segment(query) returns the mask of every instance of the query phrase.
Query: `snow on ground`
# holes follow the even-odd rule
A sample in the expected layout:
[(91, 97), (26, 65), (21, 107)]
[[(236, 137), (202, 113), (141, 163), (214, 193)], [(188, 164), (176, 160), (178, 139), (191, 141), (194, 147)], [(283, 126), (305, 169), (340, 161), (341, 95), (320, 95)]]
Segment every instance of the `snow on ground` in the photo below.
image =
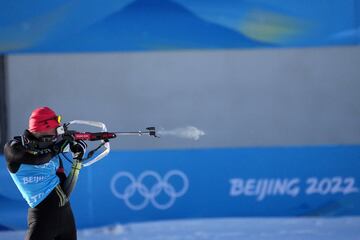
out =
[[(336, 240), (360, 240), (360, 217), (343, 217), (341, 218), (236, 218), (214, 219), (198, 219), (137, 223), (122, 225), (114, 225), (96, 228), (78, 230), (78, 240), (141, 240), (145, 239), (150, 240), (216, 240), (237, 240), (241, 239), (252, 240)], [(2, 231), (0, 234), (0, 240), (19, 240), (24, 238), (25, 231)]]

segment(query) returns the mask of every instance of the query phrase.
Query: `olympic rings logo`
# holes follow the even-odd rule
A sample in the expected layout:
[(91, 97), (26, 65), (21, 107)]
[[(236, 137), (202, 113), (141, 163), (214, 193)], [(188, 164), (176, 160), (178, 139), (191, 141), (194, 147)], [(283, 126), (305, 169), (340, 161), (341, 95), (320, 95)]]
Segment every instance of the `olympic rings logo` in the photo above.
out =
[[(153, 171), (145, 171), (141, 173), (137, 179), (129, 172), (119, 172), (112, 178), (111, 183), (111, 190), (114, 195), (118, 198), (124, 201), (129, 208), (133, 210), (142, 210), (150, 203), (156, 208), (162, 210), (168, 209), (174, 204), (176, 199), (184, 195), (188, 190), (189, 185), (189, 181), (186, 175), (182, 171), (176, 170), (172, 170), (167, 172), (163, 178), (157, 173)], [(174, 186), (171, 184), (171, 180), (176, 178), (181, 179), (182, 185), (181, 189), (176, 190)], [(123, 183), (129, 182), (123, 191), (118, 191), (118, 187), (121, 181)], [(142, 201), (134, 203), (131, 199), (136, 194), (141, 197)], [(161, 194), (167, 194), (167, 199), (165, 202), (158, 199)], [(155, 181), (155, 183), (150, 186), (146, 186), (149, 184), (145, 184), (145, 179)]]

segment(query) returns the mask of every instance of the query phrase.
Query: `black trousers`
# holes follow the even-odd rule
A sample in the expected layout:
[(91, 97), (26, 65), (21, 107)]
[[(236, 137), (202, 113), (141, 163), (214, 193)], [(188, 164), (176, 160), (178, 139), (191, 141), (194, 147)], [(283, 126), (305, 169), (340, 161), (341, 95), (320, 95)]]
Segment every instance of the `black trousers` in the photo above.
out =
[(44, 201), (34, 208), (28, 208), (28, 229), (27, 234), (25, 240), (77, 240), (75, 221), (69, 201), (63, 206), (59, 206), (61, 200), (58, 195), (54, 189)]

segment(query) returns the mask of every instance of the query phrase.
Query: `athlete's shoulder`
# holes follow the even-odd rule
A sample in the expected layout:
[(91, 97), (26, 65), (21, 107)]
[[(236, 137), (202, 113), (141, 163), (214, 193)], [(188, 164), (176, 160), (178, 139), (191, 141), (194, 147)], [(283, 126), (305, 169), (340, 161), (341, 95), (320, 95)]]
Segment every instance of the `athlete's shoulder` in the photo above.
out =
[(11, 160), (18, 155), (22, 155), (24, 154), (26, 150), (22, 144), (18, 139), (15, 138), (7, 142), (4, 146), (4, 153), (5, 157), (7, 160)]
[(7, 161), (8, 169), (13, 173), (17, 172), (21, 164), (40, 165), (48, 162), (54, 157), (55, 153), (49, 149), (39, 149), (39, 151), (31, 150), (27, 149), (24, 145), (22, 140), (16, 137), (15, 138), (6, 143), (4, 147), (4, 153), (6, 161)]
[(7, 166), (10, 172), (14, 173), (18, 170), (20, 166), (20, 162), (24, 160), (25, 158), (25, 149), (21, 142), (18, 139), (14, 138), (6, 143), (4, 147), (4, 154), (7, 164)]

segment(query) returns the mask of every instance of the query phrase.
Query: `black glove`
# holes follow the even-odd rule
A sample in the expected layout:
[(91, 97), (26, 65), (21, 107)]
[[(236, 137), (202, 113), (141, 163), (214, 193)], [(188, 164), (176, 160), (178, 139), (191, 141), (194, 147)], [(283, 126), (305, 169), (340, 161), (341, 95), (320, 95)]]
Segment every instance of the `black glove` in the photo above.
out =
[(64, 152), (65, 148), (70, 144), (70, 146), (73, 141), (74, 143), (74, 139), (72, 135), (68, 134), (61, 134), (63, 135), (59, 135), (58, 138), (57, 142), (55, 143), (53, 147), (53, 151), (57, 154)]
[(81, 161), (86, 151), (87, 145), (84, 140), (79, 140), (72, 142), (70, 145), (70, 149), (74, 154), (74, 159), (80, 160)]

